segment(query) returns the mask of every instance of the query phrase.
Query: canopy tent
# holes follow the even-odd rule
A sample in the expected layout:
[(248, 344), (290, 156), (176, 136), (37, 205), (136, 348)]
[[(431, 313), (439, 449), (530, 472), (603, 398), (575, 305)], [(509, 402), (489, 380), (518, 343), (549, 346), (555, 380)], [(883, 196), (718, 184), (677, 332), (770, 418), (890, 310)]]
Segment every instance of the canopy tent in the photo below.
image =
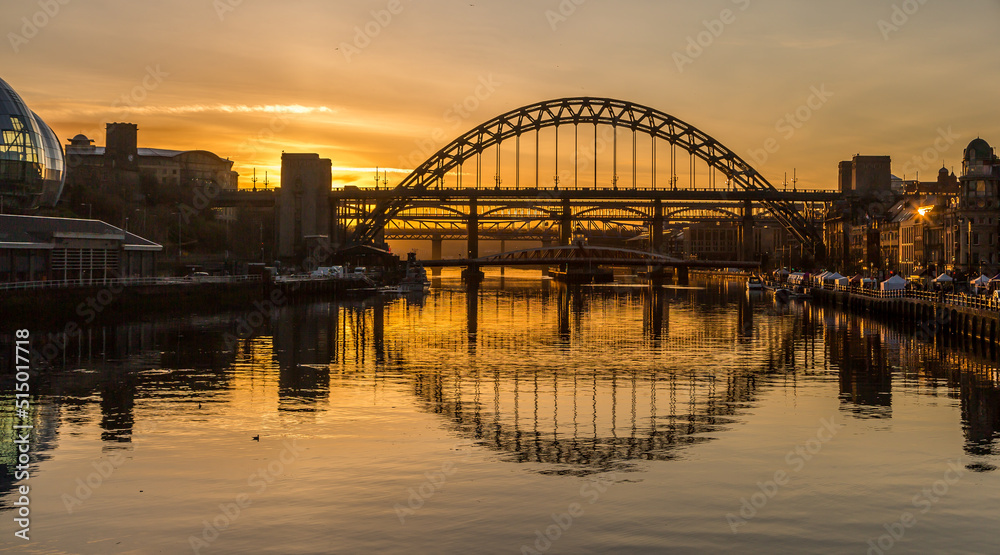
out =
[(880, 283), (880, 288), (882, 291), (901, 290), (905, 288), (907, 281), (901, 277), (896, 275)]
[(987, 287), (990, 281), (991, 281), (989, 277), (985, 275), (981, 275), (970, 283), (975, 287)]
[(859, 274), (858, 274), (849, 279), (849, 283), (856, 286), (861, 285), (863, 279), (861, 275)]
[(936, 277), (933, 281), (940, 283), (950, 283), (955, 280), (950, 276), (945, 273), (942, 273)]
[(861, 281), (861, 286), (867, 288), (876, 288), (878, 281), (873, 278), (863, 278)]
[(834, 272), (826, 274), (823, 278), (823, 283), (827, 284), (848, 285), (848, 278), (838, 273)]
[(775, 271), (774, 274), (776, 276), (785, 276), (790, 275), (789, 271), (783, 268), (782, 269)]

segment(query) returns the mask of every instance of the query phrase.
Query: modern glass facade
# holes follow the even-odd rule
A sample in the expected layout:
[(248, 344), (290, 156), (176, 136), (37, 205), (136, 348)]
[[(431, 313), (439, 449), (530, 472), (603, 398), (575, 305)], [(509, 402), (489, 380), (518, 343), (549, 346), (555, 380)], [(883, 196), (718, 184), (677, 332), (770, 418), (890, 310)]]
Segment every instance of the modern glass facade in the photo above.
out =
[(19, 95), (4, 81), (0, 78), (0, 196), (4, 205), (16, 209), (30, 209), (42, 204), (55, 205), (62, 191), (65, 174), (65, 162), (61, 145), (52, 129), (33, 112), (29, 109)]

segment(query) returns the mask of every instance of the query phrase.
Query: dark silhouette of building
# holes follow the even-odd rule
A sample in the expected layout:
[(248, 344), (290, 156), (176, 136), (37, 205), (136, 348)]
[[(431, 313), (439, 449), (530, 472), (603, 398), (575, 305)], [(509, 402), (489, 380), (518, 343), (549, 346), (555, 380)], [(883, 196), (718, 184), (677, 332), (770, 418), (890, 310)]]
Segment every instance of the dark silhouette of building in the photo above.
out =
[(236, 190), (238, 174), (232, 170), (233, 162), (204, 150), (189, 150), (183, 151), (138, 147), (138, 126), (131, 123), (108, 123), (106, 129), (106, 147), (93, 146), (93, 140), (81, 134), (71, 138), (65, 150), (69, 167), (67, 182), (68, 187), (124, 188), (138, 195), (140, 183), (145, 180), (160, 186), (178, 186), (182, 184), (213, 185), (222, 189)]
[(330, 194), (332, 186), (332, 164), (330, 159), (320, 159), (319, 154), (282, 153), (281, 188), (276, 208), (278, 221), (277, 254), (280, 259), (297, 265), (309, 256), (308, 247), (325, 246), (328, 253), (331, 228)]

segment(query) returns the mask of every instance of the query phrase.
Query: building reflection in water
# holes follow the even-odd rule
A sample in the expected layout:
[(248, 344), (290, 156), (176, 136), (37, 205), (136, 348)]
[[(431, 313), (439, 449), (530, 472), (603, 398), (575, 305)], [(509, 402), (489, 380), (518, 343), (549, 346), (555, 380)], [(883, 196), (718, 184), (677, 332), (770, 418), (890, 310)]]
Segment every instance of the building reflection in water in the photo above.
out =
[(998, 367), (996, 349), (978, 343), (939, 337), (936, 342), (916, 341), (904, 322), (894, 326), (829, 309), (814, 309), (826, 322), (828, 359), (839, 368), (841, 396), (845, 409), (857, 415), (880, 418), (890, 418), (894, 381), (897, 388), (920, 394), (960, 400), (966, 454), (972, 456), (1000, 455), (997, 442), (1000, 437), (1000, 371)]
[[(278, 383), (279, 410), (314, 411), (328, 403), (330, 382), (330, 362), (336, 359), (340, 327), (340, 311), (325, 303), (324, 305), (297, 305), (282, 307), (274, 313), (272, 347), (279, 370)], [(361, 338), (369, 337), (367, 330), (362, 330)]]
[[(858, 416), (874, 418), (890, 418), (892, 414), (892, 365), (898, 366), (898, 357), (894, 362), (888, 358), (898, 353), (899, 343), (877, 332), (873, 326), (865, 326), (866, 321), (855, 315), (823, 310), (823, 316), (834, 320), (827, 322), (828, 338), (826, 342), (827, 355), (831, 364), (838, 367), (841, 399), (845, 409)], [(886, 348), (884, 341), (895, 342)]]

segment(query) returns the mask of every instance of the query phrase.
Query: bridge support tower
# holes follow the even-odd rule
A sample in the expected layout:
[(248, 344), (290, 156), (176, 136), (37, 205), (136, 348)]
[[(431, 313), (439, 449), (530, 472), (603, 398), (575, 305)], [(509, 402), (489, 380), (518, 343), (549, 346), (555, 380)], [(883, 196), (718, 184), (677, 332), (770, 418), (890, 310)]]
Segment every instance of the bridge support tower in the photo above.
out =
[(317, 153), (283, 153), (281, 173), (283, 186), (276, 205), (276, 221), (278, 226), (277, 241), (277, 258), (292, 264), (300, 264), (306, 259), (310, 246), (306, 237), (317, 239), (321, 237), (328, 244), (330, 240), (331, 218), (330, 188), (331, 178), (331, 159), (321, 159)]
[[(650, 248), (652, 253), (663, 254), (663, 236), (664, 220), (662, 203), (660, 199), (655, 199), (653, 207), (653, 215), (648, 227)], [(665, 273), (665, 269), (661, 266), (648, 268), (650, 279), (654, 284), (658, 284), (662, 283)]]
[(652, 252), (659, 254), (663, 254), (663, 238), (664, 220), (662, 203), (660, 199), (654, 199), (653, 216), (649, 226), (650, 244)]
[[(469, 200), (469, 210), (467, 230), (468, 239), (467, 244), (467, 259), (472, 260), (479, 258), (479, 226), (478, 203), (476, 196), (472, 196)], [(463, 278), (469, 283), (477, 283), (482, 279), (483, 274), (478, 265), (470, 264), (463, 272)]]
[(479, 257), (479, 235), (478, 237), (479, 227), (478, 204), (476, 197), (472, 196), (469, 201), (469, 209), (467, 225), (467, 258), (471, 260)]
[(573, 231), (572, 226), (572, 212), (569, 198), (565, 196), (562, 200), (562, 210), (560, 218), (560, 228), (559, 226), (560, 237), (559, 242), (560, 246), (570, 245), (572, 241), (572, 235)]

